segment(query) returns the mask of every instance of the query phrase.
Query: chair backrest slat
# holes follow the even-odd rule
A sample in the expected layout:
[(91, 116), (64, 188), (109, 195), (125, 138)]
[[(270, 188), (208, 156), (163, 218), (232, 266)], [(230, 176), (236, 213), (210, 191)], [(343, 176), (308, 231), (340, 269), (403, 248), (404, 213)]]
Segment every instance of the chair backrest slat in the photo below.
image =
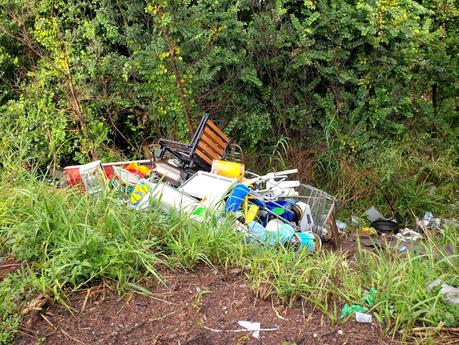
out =
[(212, 131), (209, 127), (206, 127), (203, 132), (203, 136), (206, 136), (207, 139), (212, 141), (221, 148), (225, 150), (228, 145), (228, 142), (226, 142)]
[(205, 169), (210, 169), (214, 159), (222, 159), (230, 143), (230, 139), (206, 116), (205, 119), (200, 122), (197, 133), (193, 139), (191, 155), (190, 156), (193, 160), (193, 156), (197, 159), (196, 163)]
[(223, 155), (226, 149), (226, 144), (220, 141), (217, 142), (214, 137), (213, 137), (206, 132), (203, 132), (202, 136), (200, 141), (202, 141), (212, 148), (218, 153), (222, 155)]
[(227, 143), (231, 141), (230, 140), (224, 133), (224, 132), (219, 129), (212, 120), (208, 119), (207, 123), (207, 127), (210, 127), (215, 134), (219, 136), (223, 141)]
[(214, 143), (206, 137), (202, 136), (197, 146), (206, 152), (208, 152), (208, 155), (212, 157), (210, 158), (216, 159), (218, 159), (213, 157), (223, 157), (225, 150)]
[(195, 150), (195, 154), (200, 158), (206, 162), (207, 164), (212, 165), (212, 159), (211, 159), (203, 152), (198, 148), (196, 149)]

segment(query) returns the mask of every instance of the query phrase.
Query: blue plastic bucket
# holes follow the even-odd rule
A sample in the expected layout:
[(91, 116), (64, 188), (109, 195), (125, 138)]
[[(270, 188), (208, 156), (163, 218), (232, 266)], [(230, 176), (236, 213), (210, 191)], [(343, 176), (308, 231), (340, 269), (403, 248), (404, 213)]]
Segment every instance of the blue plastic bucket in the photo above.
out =
[(246, 185), (242, 184), (237, 184), (233, 190), (230, 196), (229, 196), (225, 205), (225, 211), (228, 212), (235, 212), (239, 209), (247, 195), (248, 195), (250, 190)]

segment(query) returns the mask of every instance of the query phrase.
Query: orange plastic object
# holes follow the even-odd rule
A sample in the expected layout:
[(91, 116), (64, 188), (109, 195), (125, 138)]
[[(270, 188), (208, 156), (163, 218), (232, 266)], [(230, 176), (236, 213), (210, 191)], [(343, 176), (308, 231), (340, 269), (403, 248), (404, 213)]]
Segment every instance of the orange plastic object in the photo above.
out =
[(132, 162), (125, 168), (130, 172), (136, 174), (142, 178), (150, 174), (151, 169), (148, 168), (148, 167), (141, 165), (136, 164), (138, 163)]

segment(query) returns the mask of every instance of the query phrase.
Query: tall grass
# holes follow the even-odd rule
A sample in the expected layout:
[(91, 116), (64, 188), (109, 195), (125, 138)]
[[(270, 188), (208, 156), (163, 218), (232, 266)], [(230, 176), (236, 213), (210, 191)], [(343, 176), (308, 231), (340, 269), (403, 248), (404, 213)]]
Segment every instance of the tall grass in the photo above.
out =
[(154, 249), (156, 244), (155, 230), (160, 216), (158, 212), (141, 213), (133, 212), (118, 204), (118, 200), (109, 195), (102, 198), (95, 198), (70, 190), (49, 189), (46, 184), (31, 182), (26, 186), (10, 186), (1, 192), (1, 209), (8, 207), (0, 221), (0, 234), (5, 244), (18, 260), (32, 260), (40, 263), (41, 276), (48, 282), (58, 281), (61, 286), (69, 283), (76, 288), (95, 278), (105, 276), (116, 279), (121, 286), (130, 280), (139, 276), (144, 270), (159, 278), (159, 275), (154, 267), (161, 260)]
[(443, 240), (450, 241), (451, 247), (430, 239), (424, 244), (420, 244), (417, 253), (408, 252), (400, 254), (388, 247), (372, 253), (361, 249), (355, 259), (349, 260), (341, 253), (328, 253), (324, 252), (313, 255), (285, 250), (264, 252), (252, 258), (248, 275), (254, 289), (263, 298), (276, 296), (285, 303), (292, 305), (302, 297), (327, 314), (331, 320), (337, 320), (337, 310), (343, 303), (360, 304), (364, 300), (365, 292), (373, 288), (378, 291), (376, 303), (371, 310), (377, 320), (384, 324), (387, 332), (394, 333), (402, 329), (409, 329), (415, 326), (435, 326), (442, 324), (451, 327), (459, 324), (459, 306), (444, 302), (441, 298), (438, 289), (430, 292), (425, 287), (435, 279), (440, 278), (444, 282), (454, 286), (459, 286), (459, 255), (457, 248), (459, 229), (447, 229)]
[(258, 152), (247, 153), (248, 166), (256, 171), (265, 172), (290, 168), (298, 168), (300, 179), (325, 190), (336, 197), (340, 202), (339, 217), (344, 220), (353, 215), (360, 215), (373, 204), (386, 215), (395, 217), (408, 224), (414, 215), (422, 217), (425, 211), (431, 211), (436, 215), (455, 218), (459, 212), (459, 172), (457, 151), (446, 141), (438, 141), (433, 144), (430, 135), (413, 135), (399, 141), (384, 140), (385, 142), (353, 138), (351, 146), (347, 137), (331, 139), (326, 145), (322, 142), (311, 142), (305, 147), (283, 139), (279, 140), (266, 159), (261, 160)]
[(422, 216), (425, 211), (431, 211), (435, 214), (450, 217), (456, 217), (459, 211), (459, 192), (457, 188), (459, 181), (459, 168), (454, 165), (455, 155), (446, 148), (433, 153), (426, 151), (427, 143), (407, 141), (400, 143), (389, 143), (373, 148), (369, 147), (359, 154), (351, 154), (329, 149), (319, 156), (317, 166), (318, 174), (315, 182), (337, 197), (341, 202), (341, 217), (346, 218), (351, 214), (358, 215), (365, 211), (369, 206), (374, 205), (389, 216), (394, 216), (404, 222), (410, 221), (414, 215)]
[[(417, 254), (409, 252), (402, 254), (395, 254), (388, 249), (372, 252), (361, 252), (357, 265), (359, 273), (358, 277), (362, 284), (374, 288), (379, 291), (377, 304), (373, 308), (378, 319), (386, 324), (387, 330), (398, 330), (402, 328), (410, 329), (416, 325), (424, 325), (435, 326), (441, 323), (447, 326), (456, 326), (459, 322), (459, 306), (444, 302), (441, 298), (438, 289), (430, 292), (425, 287), (435, 279), (440, 278), (444, 282), (458, 287), (459, 281), (459, 255), (456, 251), (448, 253), (449, 248), (432, 242), (424, 245), (419, 245)], [(455, 230), (456, 237), (459, 232)]]
[(190, 269), (202, 263), (207, 264), (211, 266), (215, 265), (226, 268), (242, 264), (246, 258), (251, 256), (252, 250), (249, 246), (244, 245), (244, 237), (240, 232), (236, 232), (228, 222), (217, 224), (211, 220), (207, 222), (201, 223), (190, 221), (188, 225), (181, 228), (173, 228), (173, 231), (166, 231), (162, 240), (164, 244), (164, 250), (168, 257), (167, 261), (175, 266)]
[(142, 276), (149, 275), (161, 281), (158, 265), (179, 269), (193, 270), (203, 264), (218, 268), (241, 267), (246, 275), (251, 287), (259, 298), (276, 298), (291, 307), (304, 300), (327, 314), (333, 322), (339, 322), (340, 307), (345, 303), (362, 303), (366, 289), (374, 288), (379, 292), (371, 312), (390, 333), (420, 325), (435, 326), (441, 323), (450, 326), (459, 324), (459, 309), (441, 300), (438, 289), (428, 293), (425, 285), (437, 278), (452, 285), (459, 285), (459, 257), (457, 251), (459, 229), (447, 228), (437, 237), (430, 238), (414, 252), (400, 254), (389, 249), (371, 253), (361, 250), (356, 258), (350, 259), (343, 253), (323, 251), (314, 255), (281, 247), (277, 248), (246, 243), (242, 234), (235, 231), (230, 219), (220, 219), (210, 215), (202, 224), (174, 212), (166, 213), (155, 207), (141, 212), (120, 205), (116, 196), (109, 194), (95, 198), (74, 190), (53, 188), (46, 182), (29, 177), (12, 179), (10, 175), (2, 180), (0, 194), (0, 237), (3, 255), (11, 254), (20, 260), (26, 260), (32, 268), (11, 276), (0, 284), (0, 296), (10, 296), (0, 303), (0, 343), (12, 337), (20, 319), (14, 311), (30, 291), (43, 291), (61, 301), (65, 301), (65, 291), (74, 290), (105, 277), (116, 281), (120, 291), (133, 287)]

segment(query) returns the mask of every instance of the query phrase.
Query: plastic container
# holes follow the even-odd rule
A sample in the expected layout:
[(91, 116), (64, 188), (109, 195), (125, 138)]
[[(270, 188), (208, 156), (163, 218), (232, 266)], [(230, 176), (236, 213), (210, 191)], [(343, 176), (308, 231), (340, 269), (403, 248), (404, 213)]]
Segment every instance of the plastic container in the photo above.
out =
[(64, 172), (66, 176), (66, 182), (68, 187), (73, 187), (78, 186), (82, 184), (82, 182), (79, 169), (81, 169), (79, 165), (75, 166), (69, 166), (64, 168)]
[(247, 224), (255, 220), (257, 215), (259, 211), (259, 207), (257, 205), (253, 204), (251, 204), (246, 213), (245, 218), (245, 223)]
[(115, 166), (114, 169), (114, 177), (115, 177), (120, 180), (118, 181), (122, 184), (135, 186), (139, 182), (141, 178), (140, 176), (125, 169), (120, 168)]
[(188, 179), (178, 190), (197, 198), (201, 200), (206, 207), (212, 207), (218, 204), (228, 195), (228, 191), (236, 184), (236, 178), (229, 178), (206, 172), (202, 171), (199, 171)]
[(163, 183), (154, 183), (144, 179), (141, 179), (131, 195), (130, 201), (130, 205), (138, 209), (144, 209), (150, 206), (149, 198), (152, 198), (162, 206), (167, 209), (174, 209), (181, 212), (191, 212), (203, 206), (198, 202), (198, 200), (181, 192), (175, 188)]
[(207, 213), (207, 209), (204, 207), (198, 207), (192, 212), (191, 217), (191, 218), (200, 222), (202, 222), (205, 220)]
[(136, 162), (131, 162), (126, 168), (126, 170), (139, 176), (143, 178), (149, 175), (151, 171), (151, 169), (145, 166), (137, 164)]
[(244, 175), (245, 166), (241, 163), (225, 161), (221, 160), (213, 160), (212, 166), (211, 173), (231, 178), (236, 178), (241, 179)]
[(278, 219), (271, 219), (266, 225), (266, 230), (270, 232), (276, 232), (280, 230), (284, 224), (285, 223)]
[(103, 163), (102, 165), (106, 175), (109, 179), (113, 177), (115, 172), (114, 171), (114, 167), (117, 167), (122, 168), (126, 167), (133, 162), (137, 164), (148, 165), (152, 164), (150, 160), (138, 160), (136, 161), (127, 161), (115, 162)]
[(266, 224), (269, 220), (270, 216), (274, 214), (281, 217), (287, 221), (293, 221), (294, 217), (294, 211), (290, 210), (291, 206), (291, 202), (287, 200), (283, 200), (281, 199), (273, 201), (265, 201), (261, 199), (256, 199), (251, 201), (260, 207), (260, 209), (264, 209), (270, 211), (265, 216), (261, 216), (261, 211), (260, 214), (261, 223)]
[(92, 194), (96, 194), (101, 192), (107, 188), (107, 180), (100, 160), (83, 165), (79, 167), (79, 173), (85, 189), (88, 193)]
[[(72, 187), (79, 186), (83, 184), (79, 171), (79, 170), (82, 165), (75, 165), (69, 166), (64, 168), (64, 172), (66, 177), (67, 186)], [(130, 161), (125, 161), (123, 162), (118, 162), (102, 163), (102, 167), (107, 178), (107, 179), (111, 179), (114, 175), (114, 167), (123, 168), (134, 162)], [(150, 164), (150, 160), (140, 160), (138, 161), (134, 161), (137, 165), (141, 164), (146, 165)]]
[(130, 205), (138, 209), (144, 209), (148, 208), (149, 204), (150, 190), (150, 184), (147, 180), (143, 179), (141, 179), (132, 192), (130, 198)]
[(294, 235), (295, 231), (291, 225), (287, 224), (283, 224), (281, 228), (277, 231), (272, 232), (265, 229), (260, 223), (256, 222), (252, 222), (248, 224), (249, 232), (249, 236), (253, 239), (271, 245), (288, 243)]
[(182, 180), (182, 172), (180, 169), (173, 165), (168, 163), (169, 162), (160, 161), (162, 162), (156, 162), (154, 167), (152, 170), (158, 177), (162, 179), (166, 182), (170, 184), (175, 186), (179, 186)]
[(309, 232), (305, 232), (301, 233), (297, 233), (297, 235), (300, 241), (301, 247), (302, 248), (307, 248), (310, 253), (320, 250), (321, 245), (320, 240), (316, 238), (314, 234)]
[(154, 183), (150, 182), (151, 188), (151, 196), (156, 200), (164, 207), (170, 209), (174, 209), (178, 211), (191, 212), (202, 206), (202, 204), (196, 199), (190, 196), (189, 196), (173, 187), (164, 183)]
[(121, 181), (120, 180), (117, 176), (113, 176), (110, 181), (110, 187), (114, 189), (125, 195), (126, 195), (130, 196), (133, 192), (136, 186), (137, 185), (129, 184), (131, 185), (127, 185)]
[(235, 188), (234, 188), (225, 205), (225, 211), (228, 212), (235, 212), (239, 209), (242, 204), (242, 203), (249, 193), (250, 190), (246, 185), (242, 184), (237, 184)]

